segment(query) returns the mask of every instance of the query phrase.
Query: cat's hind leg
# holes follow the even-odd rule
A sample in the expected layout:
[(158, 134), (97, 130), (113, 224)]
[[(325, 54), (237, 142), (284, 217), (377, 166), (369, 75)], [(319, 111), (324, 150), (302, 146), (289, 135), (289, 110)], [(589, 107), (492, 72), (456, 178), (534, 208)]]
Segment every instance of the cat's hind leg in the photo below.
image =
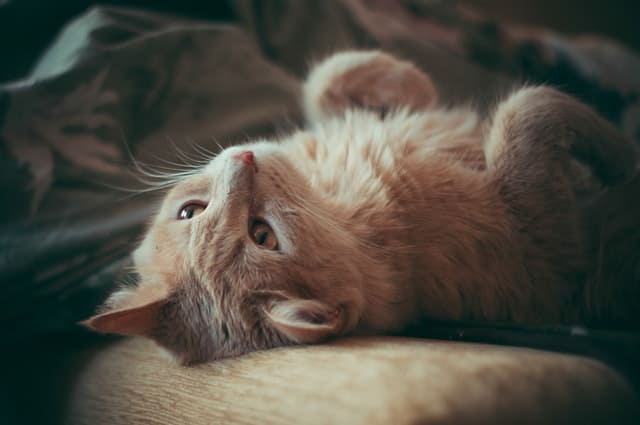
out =
[(485, 149), (488, 164), (498, 173), (509, 175), (527, 175), (525, 181), (534, 184), (540, 179), (551, 180), (553, 174), (567, 169), (567, 160), (573, 158), (589, 166), (600, 180), (606, 184), (613, 184), (631, 177), (636, 167), (636, 153), (631, 142), (624, 138), (620, 132), (591, 109), (570, 96), (549, 87), (540, 86), (520, 89), (500, 104), (495, 114)]
[(548, 87), (529, 87), (517, 91), (498, 106), (485, 145), (488, 176), (507, 209), (527, 272), (532, 291), (532, 308), (538, 316), (551, 319), (561, 317), (564, 309), (567, 316), (571, 316), (567, 306), (574, 305), (581, 276), (585, 269), (584, 244), (574, 192), (571, 184), (570, 161), (576, 159), (590, 167), (596, 176), (606, 184), (613, 184), (631, 176), (635, 169), (635, 152), (632, 145), (610, 124), (585, 105), (565, 94)]

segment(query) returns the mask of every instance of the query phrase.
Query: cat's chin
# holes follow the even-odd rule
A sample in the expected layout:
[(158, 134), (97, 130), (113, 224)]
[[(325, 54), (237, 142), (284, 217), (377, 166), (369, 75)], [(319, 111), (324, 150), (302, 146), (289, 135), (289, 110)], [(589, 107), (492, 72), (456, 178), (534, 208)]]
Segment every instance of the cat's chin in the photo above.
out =
[(156, 343), (160, 357), (165, 361), (173, 365), (181, 365), (186, 366), (190, 364), (185, 361), (185, 358), (174, 353), (170, 350)]
[(247, 355), (253, 352), (279, 348), (284, 346), (295, 345), (295, 343), (276, 343), (260, 348), (255, 348), (245, 347), (245, 349), (230, 353), (220, 352), (213, 352), (206, 355), (199, 355), (196, 353), (180, 353), (176, 352), (171, 349), (164, 346), (154, 340), (154, 343), (158, 350), (160, 356), (163, 360), (172, 365), (183, 366), (193, 366), (209, 362), (218, 361), (235, 358)]
[(162, 358), (169, 363), (173, 365), (186, 366), (190, 366), (224, 358), (225, 357), (218, 356), (211, 354), (204, 356), (198, 353), (182, 352), (178, 352), (162, 344), (153, 338), (151, 339), (157, 348), (160, 356)]

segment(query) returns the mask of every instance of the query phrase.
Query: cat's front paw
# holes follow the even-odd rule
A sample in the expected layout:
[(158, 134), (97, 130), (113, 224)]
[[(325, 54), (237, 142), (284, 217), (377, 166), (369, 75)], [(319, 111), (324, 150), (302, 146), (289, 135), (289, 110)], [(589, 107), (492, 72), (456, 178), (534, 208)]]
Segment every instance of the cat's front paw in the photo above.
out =
[(413, 64), (379, 51), (347, 51), (334, 54), (313, 67), (304, 85), (304, 100), (307, 116), (312, 119), (341, 114), (348, 108), (363, 108), (384, 112), (392, 108), (405, 107), (416, 110), (425, 108), (437, 102), (437, 92), (430, 78)]

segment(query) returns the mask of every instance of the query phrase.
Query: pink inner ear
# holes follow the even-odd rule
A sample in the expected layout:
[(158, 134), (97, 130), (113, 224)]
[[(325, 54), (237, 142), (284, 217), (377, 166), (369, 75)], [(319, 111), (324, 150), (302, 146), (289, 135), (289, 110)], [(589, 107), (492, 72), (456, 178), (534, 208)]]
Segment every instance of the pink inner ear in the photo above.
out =
[(98, 332), (119, 334), (124, 335), (149, 335), (157, 325), (160, 315), (162, 307), (167, 300), (162, 299), (140, 306), (115, 310), (94, 316), (80, 323), (80, 324)]
[(342, 325), (342, 313), (339, 309), (333, 308), (321, 302), (312, 300), (284, 300), (274, 304), (265, 312), (268, 318), (275, 329), (294, 342), (303, 343), (316, 343), (338, 333)]

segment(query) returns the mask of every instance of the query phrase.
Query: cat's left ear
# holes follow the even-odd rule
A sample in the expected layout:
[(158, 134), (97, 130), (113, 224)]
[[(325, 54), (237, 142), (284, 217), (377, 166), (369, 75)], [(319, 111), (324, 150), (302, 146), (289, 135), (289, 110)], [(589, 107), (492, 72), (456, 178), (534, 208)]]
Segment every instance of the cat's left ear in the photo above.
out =
[(167, 298), (163, 297), (151, 299), (128, 304), (94, 316), (84, 321), (80, 322), (80, 324), (92, 330), (103, 333), (109, 333), (133, 336), (150, 336), (160, 323), (162, 311), (167, 302)]
[(266, 317), (273, 327), (284, 336), (290, 340), (299, 343), (317, 343), (339, 333), (342, 328), (344, 319), (342, 309), (334, 308), (319, 301), (303, 299), (286, 299), (271, 303), (265, 311)]
[(392, 108), (407, 107), (413, 110), (423, 109), (437, 103), (438, 95), (430, 77), (411, 63), (380, 51), (347, 51), (332, 55), (312, 68), (303, 88), (303, 98), (308, 118), (313, 120), (333, 115), (338, 115), (350, 108), (364, 108), (384, 113)]

